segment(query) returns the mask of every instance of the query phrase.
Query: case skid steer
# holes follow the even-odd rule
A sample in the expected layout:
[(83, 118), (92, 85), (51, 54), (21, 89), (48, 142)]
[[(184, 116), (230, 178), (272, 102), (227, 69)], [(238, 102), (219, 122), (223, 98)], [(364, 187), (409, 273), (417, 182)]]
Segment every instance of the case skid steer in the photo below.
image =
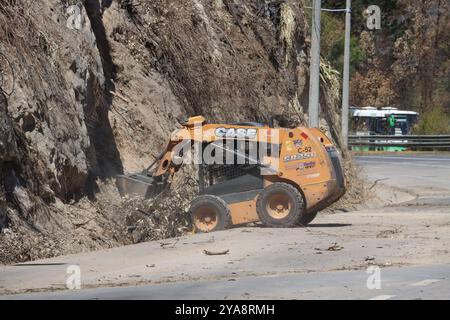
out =
[(328, 137), (318, 129), (300, 127), (292, 129), (284, 128), (274, 128), (256, 123), (220, 124), (206, 124), (205, 119), (199, 116), (188, 119), (183, 128), (173, 132), (165, 150), (146, 171), (136, 174), (118, 176), (116, 182), (121, 195), (134, 194), (149, 198), (161, 192), (170, 184), (173, 176), (188, 159), (194, 158), (198, 169), (199, 195), (191, 202), (190, 213), (195, 229), (200, 232), (209, 232), (226, 229), (232, 226), (261, 221), (267, 227), (292, 227), (298, 225), (305, 226), (313, 220), (318, 212), (339, 199), (345, 191), (345, 185), (339, 153)]

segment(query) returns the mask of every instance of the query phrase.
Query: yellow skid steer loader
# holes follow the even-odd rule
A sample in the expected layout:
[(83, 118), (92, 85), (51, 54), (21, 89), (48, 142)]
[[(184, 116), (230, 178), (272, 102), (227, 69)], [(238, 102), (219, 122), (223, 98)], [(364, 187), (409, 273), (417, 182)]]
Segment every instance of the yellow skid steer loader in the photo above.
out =
[(203, 116), (189, 118), (182, 128), (173, 132), (165, 150), (144, 173), (117, 176), (117, 185), (121, 195), (134, 194), (149, 198), (158, 193), (171, 183), (173, 176), (188, 159), (194, 162), (198, 170), (199, 194), (191, 203), (190, 212), (196, 231), (209, 232), (260, 221), (268, 227), (292, 227), (298, 225), (306, 226), (314, 219), (317, 213), (339, 199), (345, 193), (345, 185), (340, 156), (330, 139), (318, 129), (301, 127), (291, 129), (287, 128), (274, 128), (256, 123), (220, 124), (207, 124)]

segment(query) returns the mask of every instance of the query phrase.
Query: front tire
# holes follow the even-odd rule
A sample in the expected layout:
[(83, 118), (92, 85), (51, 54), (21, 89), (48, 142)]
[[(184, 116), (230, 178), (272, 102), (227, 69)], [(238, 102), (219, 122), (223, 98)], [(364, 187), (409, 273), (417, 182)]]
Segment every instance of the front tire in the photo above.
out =
[(299, 223), (303, 215), (304, 209), (304, 201), (301, 193), (294, 187), (285, 183), (274, 183), (263, 190), (258, 197), (257, 204), (257, 212), (259, 217), (263, 224), (269, 227), (281, 228), (286, 227), (294, 227)]
[(196, 198), (191, 202), (190, 213), (192, 222), (196, 231), (205, 233), (228, 229), (232, 224), (230, 211), (225, 201), (219, 197), (211, 195), (203, 195)]

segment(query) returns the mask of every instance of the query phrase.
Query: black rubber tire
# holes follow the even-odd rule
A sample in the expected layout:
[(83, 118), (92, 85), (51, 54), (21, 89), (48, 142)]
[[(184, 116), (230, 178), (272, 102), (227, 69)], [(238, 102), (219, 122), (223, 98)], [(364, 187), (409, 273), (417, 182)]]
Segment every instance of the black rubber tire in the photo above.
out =
[[(304, 200), (302, 194), (293, 186), (286, 183), (274, 183), (263, 190), (259, 195), (257, 201), (257, 212), (260, 219), (263, 224), (268, 227), (281, 228), (293, 227), (298, 225), (303, 215), (304, 209)], [(267, 203), (271, 196), (276, 194), (282, 194), (288, 196), (292, 204), (292, 208), (286, 217), (279, 219), (272, 217), (267, 211)]]
[[(232, 224), (231, 215), (229, 208), (225, 201), (219, 197), (212, 195), (202, 195), (192, 200), (190, 208), (190, 217), (196, 232), (201, 232), (205, 233), (223, 230), (230, 228)], [(202, 207), (208, 207), (212, 209), (215, 213), (218, 220), (217, 225), (213, 229), (209, 230), (202, 229), (197, 225), (194, 217), (197, 210)]]
[(301, 218), (299, 222), (299, 224), (301, 227), (305, 227), (309, 225), (316, 217), (318, 213), (317, 211), (307, 214), (304, 214)]

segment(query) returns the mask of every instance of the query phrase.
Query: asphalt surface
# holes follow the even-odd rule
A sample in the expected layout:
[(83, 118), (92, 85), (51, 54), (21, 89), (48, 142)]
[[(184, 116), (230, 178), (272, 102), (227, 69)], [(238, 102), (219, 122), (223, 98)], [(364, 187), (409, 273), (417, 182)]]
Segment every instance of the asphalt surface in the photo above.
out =
[(387, 155), (377, 155), (359, 156), (355, 157), (357, 163), (362, 166), (369, 179), (375, 181), (381, 179), (388, 184), (398, 187), (412, 189), (418, 189), (420, 194), (424, 188), (441, 191), (446, 190), (450, 190), (450, 155), (430, 154), (420, 154), (416, 156), (413, 154), (400, 155), (391, 154)]
[(364, 271), (333, 272), (259, 277), (247, 277), (223, 281), (195, 282), (149, 285), (119, 288), (105, 288), (37, 294), (28, 294), (3, 297), (3, 299), (20, 300), (46, 299), (51, 300), (70, 300), (74, 299), (91, 300), (114, 300), (171, 299), (175, 300), (232, 299), (329, 299), (333, 300), (350, 299), (378, 300), (433, 299), (437, 300), (450, 298), (450, 266), (409, 267), (405, 268), (388, 268), (380, 270), (379, 282), (369, 277), (375, 274)]
[[(0, 287), (9, 288), (16, 286), (18, 290), (37, 288), (56, 291), (0, 296), (0, 299), (367, 299), (381, 300), (396, 299), (450, 299), (450, 259), (448, 250), (450, 218), (450, 156), (421, 154), (416, 156), (409, 155), (357, 156), (356, 161), (370, 180), (403, 190), (413, 195), (403, 204), (393, 204), (382, 209), (319, 217), (318, 221), (308, 230), (235, 229), (209, 235), (205, 234), (181, 239), (177, 249), (161, 251), (157, 243), (150, 243), (46, 261), (41, 264), (0, 268)], [(81, 264), (87, 282), (94, 283), (98, 281), (102, 288), (85, 289), (72, 291), (64, 290), (64, 279), (56, 281), (54, 274), (64, 275), (66, 264)], [(231, 249), (231, 255), (212, 258), (200, 255), (203, 248), (212, 245), (220, 245)], [(317, 251), (316, 247), (326, 248), (331, 241), (338, 241), (345, 249), (335, 252)], [(126, 276), (141, 278), (146, 283), (131, 285), (126, 282), (119, 287), (118, 278)], [(102, 283), (102, 279), (109, 276), (115, 281)], [(371, 264), (380, 266), (378, 277), (377, 269), (370, 270)], [(153, 261), (157, 267), (145, 265), (146, 261)]]

